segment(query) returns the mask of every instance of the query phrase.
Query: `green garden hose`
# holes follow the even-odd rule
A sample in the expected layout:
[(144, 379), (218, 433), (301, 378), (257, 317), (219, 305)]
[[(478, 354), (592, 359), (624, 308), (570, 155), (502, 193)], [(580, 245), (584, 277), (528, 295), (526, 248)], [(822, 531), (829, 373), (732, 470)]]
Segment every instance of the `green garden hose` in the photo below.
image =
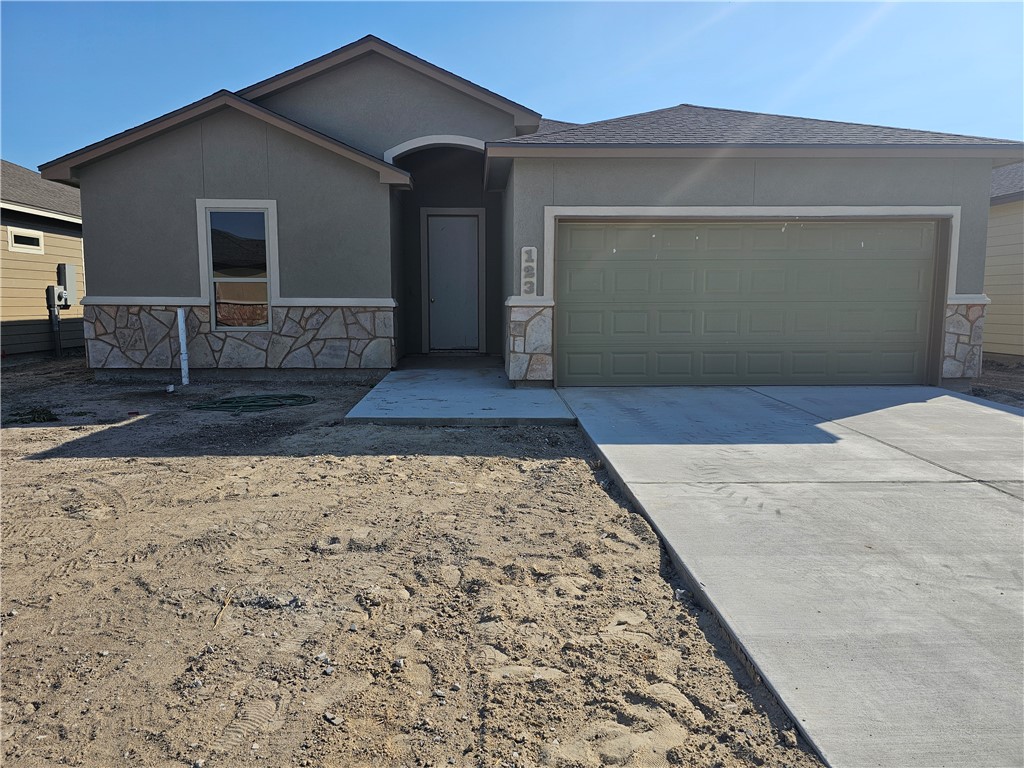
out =
[(212, 411), (227, 411), (236, 413), (265, 411), (283, 407), (308, 405), (316, 401), (315, 397), (299, 394), (238, 396), (200, 402), (189, 406), (189, 409)]

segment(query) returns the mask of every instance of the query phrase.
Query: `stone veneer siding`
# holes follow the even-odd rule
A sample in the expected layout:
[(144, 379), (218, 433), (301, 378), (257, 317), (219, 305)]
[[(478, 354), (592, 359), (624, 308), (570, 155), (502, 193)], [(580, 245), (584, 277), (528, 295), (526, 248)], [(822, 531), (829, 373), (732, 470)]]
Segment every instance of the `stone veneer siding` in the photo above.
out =
[[(384, 369), (393, 367), (395, 360), (393, 309), (378, 307), (293, 307), (271, 308), (271, 330), (235, 331), (212, 331), (210, 324), (210, 308), (206, 306), (185, 307), (185, 319), (190, 368), (343, 368)], [(165, 369), (180, 367), (176, 306), (126, 306), (92, 305), (85, 307), (84, 322), (88, 364), (92, 368)]]
[(942, 379), (976, 378), (981, 373), (982, 355), (982, 341), (986, 307), (982, 304), (950, 304), (946, 306), (944, 324)]
[(553, 323), (553, 307), (521, 306), (507, 306), (508, 347), (506, 357), (506, 372), (510, 381), (553, 381), (553, 362), (552, 345)]

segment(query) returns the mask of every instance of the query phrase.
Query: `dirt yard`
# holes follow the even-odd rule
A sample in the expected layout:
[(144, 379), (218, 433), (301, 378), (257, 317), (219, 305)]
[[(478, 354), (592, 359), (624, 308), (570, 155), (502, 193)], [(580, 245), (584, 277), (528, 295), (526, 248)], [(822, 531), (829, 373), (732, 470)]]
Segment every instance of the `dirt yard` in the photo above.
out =
[(984, 360), (982, 374), (974, 383), (971, 389), (972, 395), (1001, 403), (1024, 408), (1024, 363), (1007, 363), (995, 361)]
[[(6, 366), (3, 373), (2, 731), (4, 766), (599, 766), (820, 766), (762, 686), (750, 680), (709, 617), (680, 589), (647, 523), (623, 502), (575, 428), (440, 428), (345, 426), (342, 417), (369, 387), (352, 385), (201, 384), (169, 396), (163, 382), (96, 384), (78, 360)], [(310, 393), (316, 404), (254, 415), (188, 410), (188, 405), (208, 398), (270, 391)]]

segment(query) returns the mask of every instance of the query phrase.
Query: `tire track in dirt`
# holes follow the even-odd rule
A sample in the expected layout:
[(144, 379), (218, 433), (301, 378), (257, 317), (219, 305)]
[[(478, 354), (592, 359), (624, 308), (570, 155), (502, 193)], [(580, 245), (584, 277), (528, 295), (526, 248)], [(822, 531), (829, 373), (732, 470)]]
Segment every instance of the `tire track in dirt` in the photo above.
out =
[[(142, 384), (130, 388), (56, 376), (43, 394), (25, 386), (24, 398), (71, 403), (86, 397), (95, 427), (61, 423), (36, 430), (4, 430), (4, 611), (18, 609), (3, 621), (3, 763), (19, 768), (53, 764), (188, 765), (201, 758), (210, 766), (530, 765), (562, 768), (615, 763), (656, 766), (813, 768), (809, 753), (781, 742), (788, 726), (739, 672), (729, 672), (727, 646), (709, 644), (699, 608), (674, 598), (655, 539), (646, 523), (620, 504), (577, 432), (570, 428), (380, 428), (340, 425), (337, 418), (366, 390), (334, 384), (307, 387), (322, 401), (314, 410), (295, 409), (287, 418), (199, 414), (185, 410), (190, 399), (250, 393), (260, 385), (200, 384), (171, 398)], [(126, 410), (154, 414), (125, 425)], [(4, 370), (5, 404), (12, 392)]]

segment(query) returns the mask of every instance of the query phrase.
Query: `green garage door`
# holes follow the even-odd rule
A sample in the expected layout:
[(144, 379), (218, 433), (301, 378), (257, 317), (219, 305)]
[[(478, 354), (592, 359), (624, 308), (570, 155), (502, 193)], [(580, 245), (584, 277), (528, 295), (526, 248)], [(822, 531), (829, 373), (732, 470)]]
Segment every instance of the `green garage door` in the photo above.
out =
[(556, 263), (556, 375), (559, 386), (591, 385), (758, 384), (803, 384), (924, 383), (926, 374), (937, 234), (935, 221), (894, 221), (596, 222), (560, 222), (558, 228)]

